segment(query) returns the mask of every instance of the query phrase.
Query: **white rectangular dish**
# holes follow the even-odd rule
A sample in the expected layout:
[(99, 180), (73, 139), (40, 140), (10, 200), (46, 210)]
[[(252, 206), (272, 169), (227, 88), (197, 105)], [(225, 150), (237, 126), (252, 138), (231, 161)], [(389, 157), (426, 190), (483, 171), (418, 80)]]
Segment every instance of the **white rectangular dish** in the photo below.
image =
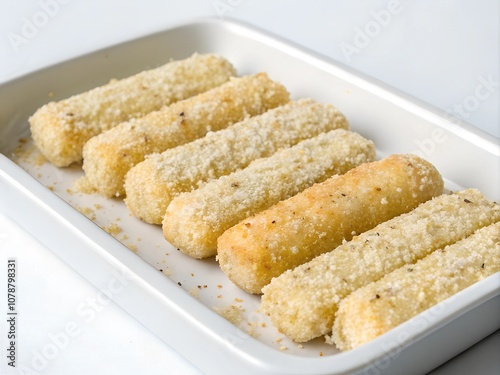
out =
[[(73, 190), (73, 182), (83, 174), (80, 167), (57, 169), (40, 158), (29, 139), (28, 117), (40, 106), (51, 100), (58, 100), (108, 82), (112, 78), (120, 78), (164, 63), (170, 59), (182, 59), (194, 53), (216, 52), (229, 59), (241, 75), (265, 71), (270, 77), (283, 83), (295, 98), (309, 97), (336, 105), (349, 119), (353, 130), (374, 141), (380, 157), (395, 153), (417, 152), (433, 163), (446, 179), (446, 188), (476, 187), (492, 200), (500, 200), (500, 150), (497, 139), (395, 90), (336, 63), (273, 36), (238, 23), (216, 19), (209, 19), (186, 24), (73, 59), (0, 85), (0, 210), (26, 229), (77, 271), (205, 373), (271, 374), (424, 373), (439, 365), (499, 328), (500, 302), (500, 273), (467, 289), (364, 346), (349, 352), (341, 353), (321, 338), (299, 346), (279, 333), (259, 310), (260, 297), (245, 294), (226, 279), (214, 259), (200, 261), (189, 258), (178, 252), (163, 239), (161, 228), (146, 224), (131, 216), (122, 201), (82, 194)], [(116, 289), (117, 282), (126, 287)]]

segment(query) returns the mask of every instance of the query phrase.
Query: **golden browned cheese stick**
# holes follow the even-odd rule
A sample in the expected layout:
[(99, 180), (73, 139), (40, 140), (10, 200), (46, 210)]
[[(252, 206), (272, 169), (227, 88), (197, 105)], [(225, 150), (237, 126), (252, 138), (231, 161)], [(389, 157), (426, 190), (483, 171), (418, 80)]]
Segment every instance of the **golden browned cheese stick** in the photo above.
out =
[(227, 231), (218, 240), (218, 257), (221, 268), (233, 283), (246, 291), (257, 294), (275, 277), (286, 271), (310, 260), (318, 255), (331, 250), (342, 243), (382, 222), (409, 211), (421, 203), (443, 192), (443, 181), (438, 171), (428, 162), (414, 155), (394, 155), (382, 160), (362, 165), (341, 176), (335, 176), (320, 184), (315, 185), (291, 198), (278, 204), (259, 214), (245, 220)]
[(404, 266), (391, 272), (380, 280), (355, 291), (340, 302), (334, 323), (332, 338), (337, 347), (342, 350), (350, 350), (370, 341), (458, 292), (491, 275), (500, 271), (500, 221), (478, 230), (470, 236), (454, 244), (435, 251), (415, 264)]
[(296, 341), (303, 342), (331, 332), (336, 311), (341, 300), (357, 289), (380, 279), (397, 268), (414, 263), (436, 250), (466, 238), (478, 229), (496, 222), (500, 220), (500, 205), (487, 200), (478, 190), (470, 189), (453, 194), (444, 194), (422, 204), (410, 212), (399, 216), (378, 225), (374, 228), (361, 234), (330, 252), (323, 254), (304, 264), (286, 272), (273, 280), (263, 291), (261, 310), (269, 315), (274, 325), (282, 332)]
[(258, 115), (289, 101), (289, 94), (283, 85), (271, 80), (264, 72), (239, 78), (231, 78), (229, 82), (198, 95), (163, 108), (138, 119), (123, 123), (89, 140), (85, 145), (83, 150), (85, 179), (99, 194), (110, 197), (125, 194), (124, 183), (125, 175), (132, 167), (144, 160), (147, 155), (161, 152), (205, 136), (208, 132), (223, 129), (250, 116)]
[(38, 109), (29, 119), (31, 131), (34, 142), (44, 156), (57, 167), (64, 167), (82, 160), (82, 150), (85, 143), (92, 137), (125, 121), (143, 116), (164, 106), (200, 93), (220, 85), (236, 74), (235, 69), (226, 59), (212, 54), (195, 54), (186, 59), (170, 62), (160, 67), (142, 72), (124, 79), (111, 81), (110, 83), (57, 102), (51, 102)]
[(196, 258), (204, 258), (216, 255), (217, 247), (217, 239), (223, 232), (243, 219), (297, 193), (316, 182), (323, 181), (335, 173), (343, 173), (364, 162), (373, 160), (375, 156), (375, 146), (372, 142), (355, 133), (341, 129), (337, 129), (303, 141), (289, 148), (282, 149), (269, 157), (255, 160), (246, 168), (207, 183), (200, 188), (191, 192), (184, 193), (173, 199), (167, 209), (163, 223), (163, 232), (165, 237), (171, 244), (190, 256)]
[(245, 167), (254, 159), (270, 156), (280, 148), (289, 147), (303, 140), (337, 128), (349, 129), (348, 120), (330, 104), (318, 103), (311, 99), (301, 99), (268, 111), (264, 114), (252, 117), (220, 131), (210, 133), (205, 137), (181, 146), (166, 151), (160, 154), (151, 155), (131, 169), (126, 175), (125, 184), (126, 195), (125, 202), (132, 213), (147, 223), (161, 224), (166, 210), (172, 199), (182, 192), (190, 191), (198, 187), (200, 183), (215, 179)]

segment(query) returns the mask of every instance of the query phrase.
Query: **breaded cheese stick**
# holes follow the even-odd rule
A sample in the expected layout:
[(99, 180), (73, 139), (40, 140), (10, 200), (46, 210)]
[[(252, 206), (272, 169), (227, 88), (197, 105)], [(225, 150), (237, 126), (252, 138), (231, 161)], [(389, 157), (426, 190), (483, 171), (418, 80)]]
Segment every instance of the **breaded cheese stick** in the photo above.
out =
[(160, 224), (167, 208), (172, 199), (182, 192), (190, 191), (198, 187), (200, 183), (215, 179), (247, 166), (254, 159), (270, 156), (280, 148), (289, 147), (303, 140), (337, 128), (349, 129), (348, 120), (330, 104), (322, 104), (309, 99), (301, 99), (271, 110), (261, 115), (249, 118), (218, 132), (211, 132), (205, 137), (158, 154), (151, 155), (128, 172), (125, 179), (126, 205), (134, 215), (149, 223)]
[(407, 264), (411, 264), (431, 253), (435, 250), (454, 243), (470, 235), (480, 228), (496, 222), (500, 220), (500, 205), (487, 200), (480, 192), (474, 189), (469, 189), (450, 195), (444, 194), (422, 204), (410, 212), (391, 219), (361, 234), (330, 252), (321, 255), (306, 263), (284, 273), (263, 288), (261, 310), (269, 315), (274, 325), (283, 333), (299, 343), (330, 333), (339, 302), (355, 290), (380, 279), (390, 272)]
[(227, 231), (218, 239), (218, 259), (221, 268), (231, 281), (244, 290), (256, 294), (275, 277), (288, 270), (308, 261), (322, 253), (327, 252), (359, 233), (363, 232), (382, 222), (409, 211), (421, 203), (443, 192), (443, 181), (438, 171), (428, 162), (416, 156), (410, 155), (394, 155), (378, 161), (362, 165), (343, 175), (333, 177), (321, 184), (317, 184), (289, 199), (278, 204), (259, 214), (245, 220)]
[(187, 193), (183, 193), (173, 200), (168, 207), (163, 222), (163, 232), (166, 239), (183, 252), (194, 258), (204, 258), (216, 255), (217, 239), (223, 232), (243, 219), (295, 194), (318, 181), (322, 181), (336, 173), (342, 173), (362, 163), (373, 160), (375, 156), (375, 148), (372, 142), (363, 138), (358, 134), (341, 129), (337, 129), (303, 141), (294, 146), (279, 151), (269, 157), (255, 160), (246, 168), (215, 180), (209, 182), (199, 189)]
[(125, 191), (123, 186), (126, 173), (134, 166), (145, 159), (145, 155), (161, 152), (173, 147), (184, 144), (204, 136), (210, 131), (215, 131), (225, 128), (250, 116), (258, 115), (289, 101), (289, 94), (284, 86), (271, 80), (264, 72), (239, 78), (231, 78), (229, 82), (198, 95), (175, 103), (138, 119), (123, 123), (91, 139), (85, 144), (83, 152), (84, 161), (83, 166), (87, 183), (102, 195), (110, 197), (123, 195)]
[(125, 121), (143, 116), (164, 106), (200, 93), (220, 85), (236, 74), (234, 67), (224, 58), (211, 54), (195, 54), (186, 59), (170, 62), (158, 68), (145, 71), (121, 80), (114, 80), (107, 84), (57, 102), (51, 102), (38, 109), (29, 119), (33, 139), (42, 154), (53, 164), (58, 167), (64, 167), (81, 160), (83, 146), (90, 138)]
[(378, 281), (363, 287), (355, 291), (340, 302), (333, 327), (333, 341), (340, 350), (350, 350), (370, 341), (458, 292), (495, 273), (500, 271), (500, 221), (478, 230), (470, 236), (454, 244), (434, 252), (413, 265), (407, 265), (393, 271)]

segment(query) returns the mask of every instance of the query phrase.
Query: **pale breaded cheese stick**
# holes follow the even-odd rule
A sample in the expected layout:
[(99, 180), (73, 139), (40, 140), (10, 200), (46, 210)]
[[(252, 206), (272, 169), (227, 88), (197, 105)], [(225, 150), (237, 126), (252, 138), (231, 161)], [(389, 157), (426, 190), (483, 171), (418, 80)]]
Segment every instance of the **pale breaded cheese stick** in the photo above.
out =
[(243, 77), (231, 78), (229, 82), (198, 95), (175, 103), (138, 119), (123, 123), (91, 139), (85, 144), (83, 152), (84, 159), (83, 166), (87, 183), (95, 189), (99, 194), (110, 197), (123, 195), (125, 191), (123, 186), (126, 173), (134, 166), (145, 159), (145, 155), (161, 152), (205, 136), (210, 131), (215, 131), (225, 128), (250, 116), (258, 115), (289, 101), (289, 93), (283, 85), (270, 79), (265, 72)]
[(303, 140), (337, 128), (349, 129), (348, 120), (335, 108), (330, 104), (322, 104), (309, 99), (301, 99), (268, 111), (261, 115), (249, 118), (218, 132), (211, 132), (207, 136), (189, 143), (166, 151), (160, 154), (151, 155), (128, 172), (125, 179), (126, 205), (133, 214), (148, 223), (161, 224), (166, 210), (172, 199), (182, 192), (190, 191), (198, 187), (200, 183), (215, 179), (247, 166), (254, 159), (270, 156), (280, 148), (289, 147)]
[(428, 162), (416, 156), (410, 155), (393, 155), (387, 158), (359, 166), (344, 175), (333, 177), (321, 184), (317, 184), (289, 199), (278, 204), (259, 214), (245, 220), (227, 231), (218, 239), (218, 256), (220, 267), (232, 282), (244, 290), (256, 294), (275, 277), (288, 270), (308, 261), (322, 253), (330, 251), (345, 240), (349, 240), (354, 236), (398, 215), (407, 212), (443, 191), (443, 181), (438, 171)]
[(234, 67), (224, 58), (211, 54), (195, 54), (186, 59), (170, 62), (160, 67), (142, 72), (124, 79), (114, 80), (107, 84), (57, 102), (51, 102), (38, 109), (29, 119), (31, 131), (34, 142), (44, 156), (57, 167), (64, 167), (81, 160), (83, 146), (90, 138), (127, 120), (143, 116), (164, 106), (200, 93), (220, 85), (236, 74)]
[(472, 234), (478, 229), (496, 222), (500, 220), (500, 205), (487, 200), (480, 192), (474, 189), (469, 189), (450, 195), (444, 194), (422, 204), (410, 212), (391, 219), (361, 234), (330, 252), (321, 255), (306, 263), (284, 273), (263, 288), (261, 307), (262, 311), (269, 315), (274, 325), (283, 333), (299, 343), (330, 333), (340, 301), (355, 290), (380, 279), (393, 270), (416, 261), (443, 247), (454, 243)]
[(333, 341), (340, 350), (350, 350), (370, 341), (458, 292), (491, 275), (500, 271), (500, 221), (478, 230), (468, 237), (454, 244), (435, 251), (415, 264), (404, 266), (393, 271), (378, 281), (367, 285), (355, 291), (340, 302), (334, 323), (332, 337)]
[(163, 222), (163, 232), (166, 239), (183, 252), (194, 258), (204, 258), (216, 255), (217, 247), (217, 238), (226, 230), (248, 216), (263, 210), (275, 203), (294, 195), (304, 189), (337, 173), (342, 173), (362, 163), (373, 160), (375, 156), (375, 148), (372, 142), (355, 133), (341, 129), (337, 129), (303, 141), (294, 146), (279, 151), (269, 157), (255, 160), (246, 168), (215, 180), (209, 182), (200, 188), (191, 192), (184, 193), (173, 199), (167, 209)]

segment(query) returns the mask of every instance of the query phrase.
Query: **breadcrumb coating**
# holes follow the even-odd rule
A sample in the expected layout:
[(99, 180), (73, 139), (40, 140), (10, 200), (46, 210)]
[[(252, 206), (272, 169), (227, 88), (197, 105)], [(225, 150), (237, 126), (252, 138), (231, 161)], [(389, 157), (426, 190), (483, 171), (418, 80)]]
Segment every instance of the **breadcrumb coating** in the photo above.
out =
[(126, 173), (149, 154), (161, 152), (205, 136), (208, 132), (223, 129), (250, 116), (258, 115), (289, 101), (289, 92), (280, 84), (273, 81), (264, 73), (242, 77), (231, 78), (229, 82), (198, 95), (176, 103), (138, 119), (123, 123), (89, 140), (83, 149), (85, 177), (100, 194), (106, 196), (120, 196), (125, 193), (124, 182)]
[(440, 174), (431, 164), (416, 156), (410, 155), (394, 155), (382, 160), (361, 165), (341, 176), (335, 176), (324, 182), (313, 186), (285, 201), (281, 202), (233, 227), (221, 236), (218, 241), (218, 257), (221, 268), (233, 283), (248, 292), (257, 294), (275, 277), (288, 270), (308, 261), (322, 253), (330, 251), (346, 240), (400, 214), (407, 212), (429, 199), (443, 192), (443, 181)]
[(358, 134), (341, 129), (337, 129), (303, 141), (294, 146), (279, 151), (269, 157), (255, 160), (246, 168), (207, 183), (203, 187), (188, 193), (184, 193), (173, 199), (167, 209), (163, 223), (163, 232), (165, 237), (171, 244), (190, 256), (196, 258), (204, 258), (216, 255), (217, 249), (217, 239), (223, 232), (247, 217), (263, 210), (275, 203), (294, 195), (304, 189), (337, 173), (342, 173), (362, 163), (373, 160), (375, 153), (373, 142), (365, 139)]
[(195, 54), (184, 60), (172, 61), (158, 68), (145, 71), (121, 80), (114, 80), (107, 84), (57, 102), (51, 102), (38, 109), (29, 119), (33, 139), (42, 154), (55, 166), (64, 167), (76, 162), (81, 162), (83, 146), (90, 138), (125, 121), (143, 116), (164, 106), (200, 93), (220, 85), (236, 74), (234, 67), (225, 59), (213, 54)]
[(208, 133), (205, 137), (161, 153), (151, 155), (131, 169), (126, 175), (125, 184), (126, 197), (125, 202), (132, 213), (144, 221), (153, 224), (161, 224), (166, 210), (171, 200), (182, 192), (187, 192), (199, 187), (204, 182), (218, 178), (245, 167), (252, 161), (258, 158), (270, 156), (280, 148), (285, 148), (321, 133), (339, 128), (349, 129), (348, 120), (330, 104), (322, 104), (309, 99), (301, 99), (268, 111), (261, 115), (244, 120), (223, 130)]
[(478, 230), (473, 234), (454, 244), (435, 251), (415, 264), (401, 267), (388, 274), (378, 281), (358, 289), (340, 302), (333, 327), (333, 341), (340, 350), (350, 350), (370, 341), (458, 292), (491, 275), (500, 271), (500, 221)]
[(269, 315), (273, 323), (277, 328), (297, 342), (307, 341), (330, 332), (340, 302), (355, 290), (380, 279), (393, 270), (416, 261), (445, 246), (453, 244), (473, 234), (476, 230), (494, 223), (500, 221), (500, 205), (487, 200), (477, 189), (468, 189), (454, 194), (444, 194), (422, 204), (410, 212), (391, 219), (355, 237), (350, 241), (276, 278), (264, 288), (261, 306), (262, 311)]

